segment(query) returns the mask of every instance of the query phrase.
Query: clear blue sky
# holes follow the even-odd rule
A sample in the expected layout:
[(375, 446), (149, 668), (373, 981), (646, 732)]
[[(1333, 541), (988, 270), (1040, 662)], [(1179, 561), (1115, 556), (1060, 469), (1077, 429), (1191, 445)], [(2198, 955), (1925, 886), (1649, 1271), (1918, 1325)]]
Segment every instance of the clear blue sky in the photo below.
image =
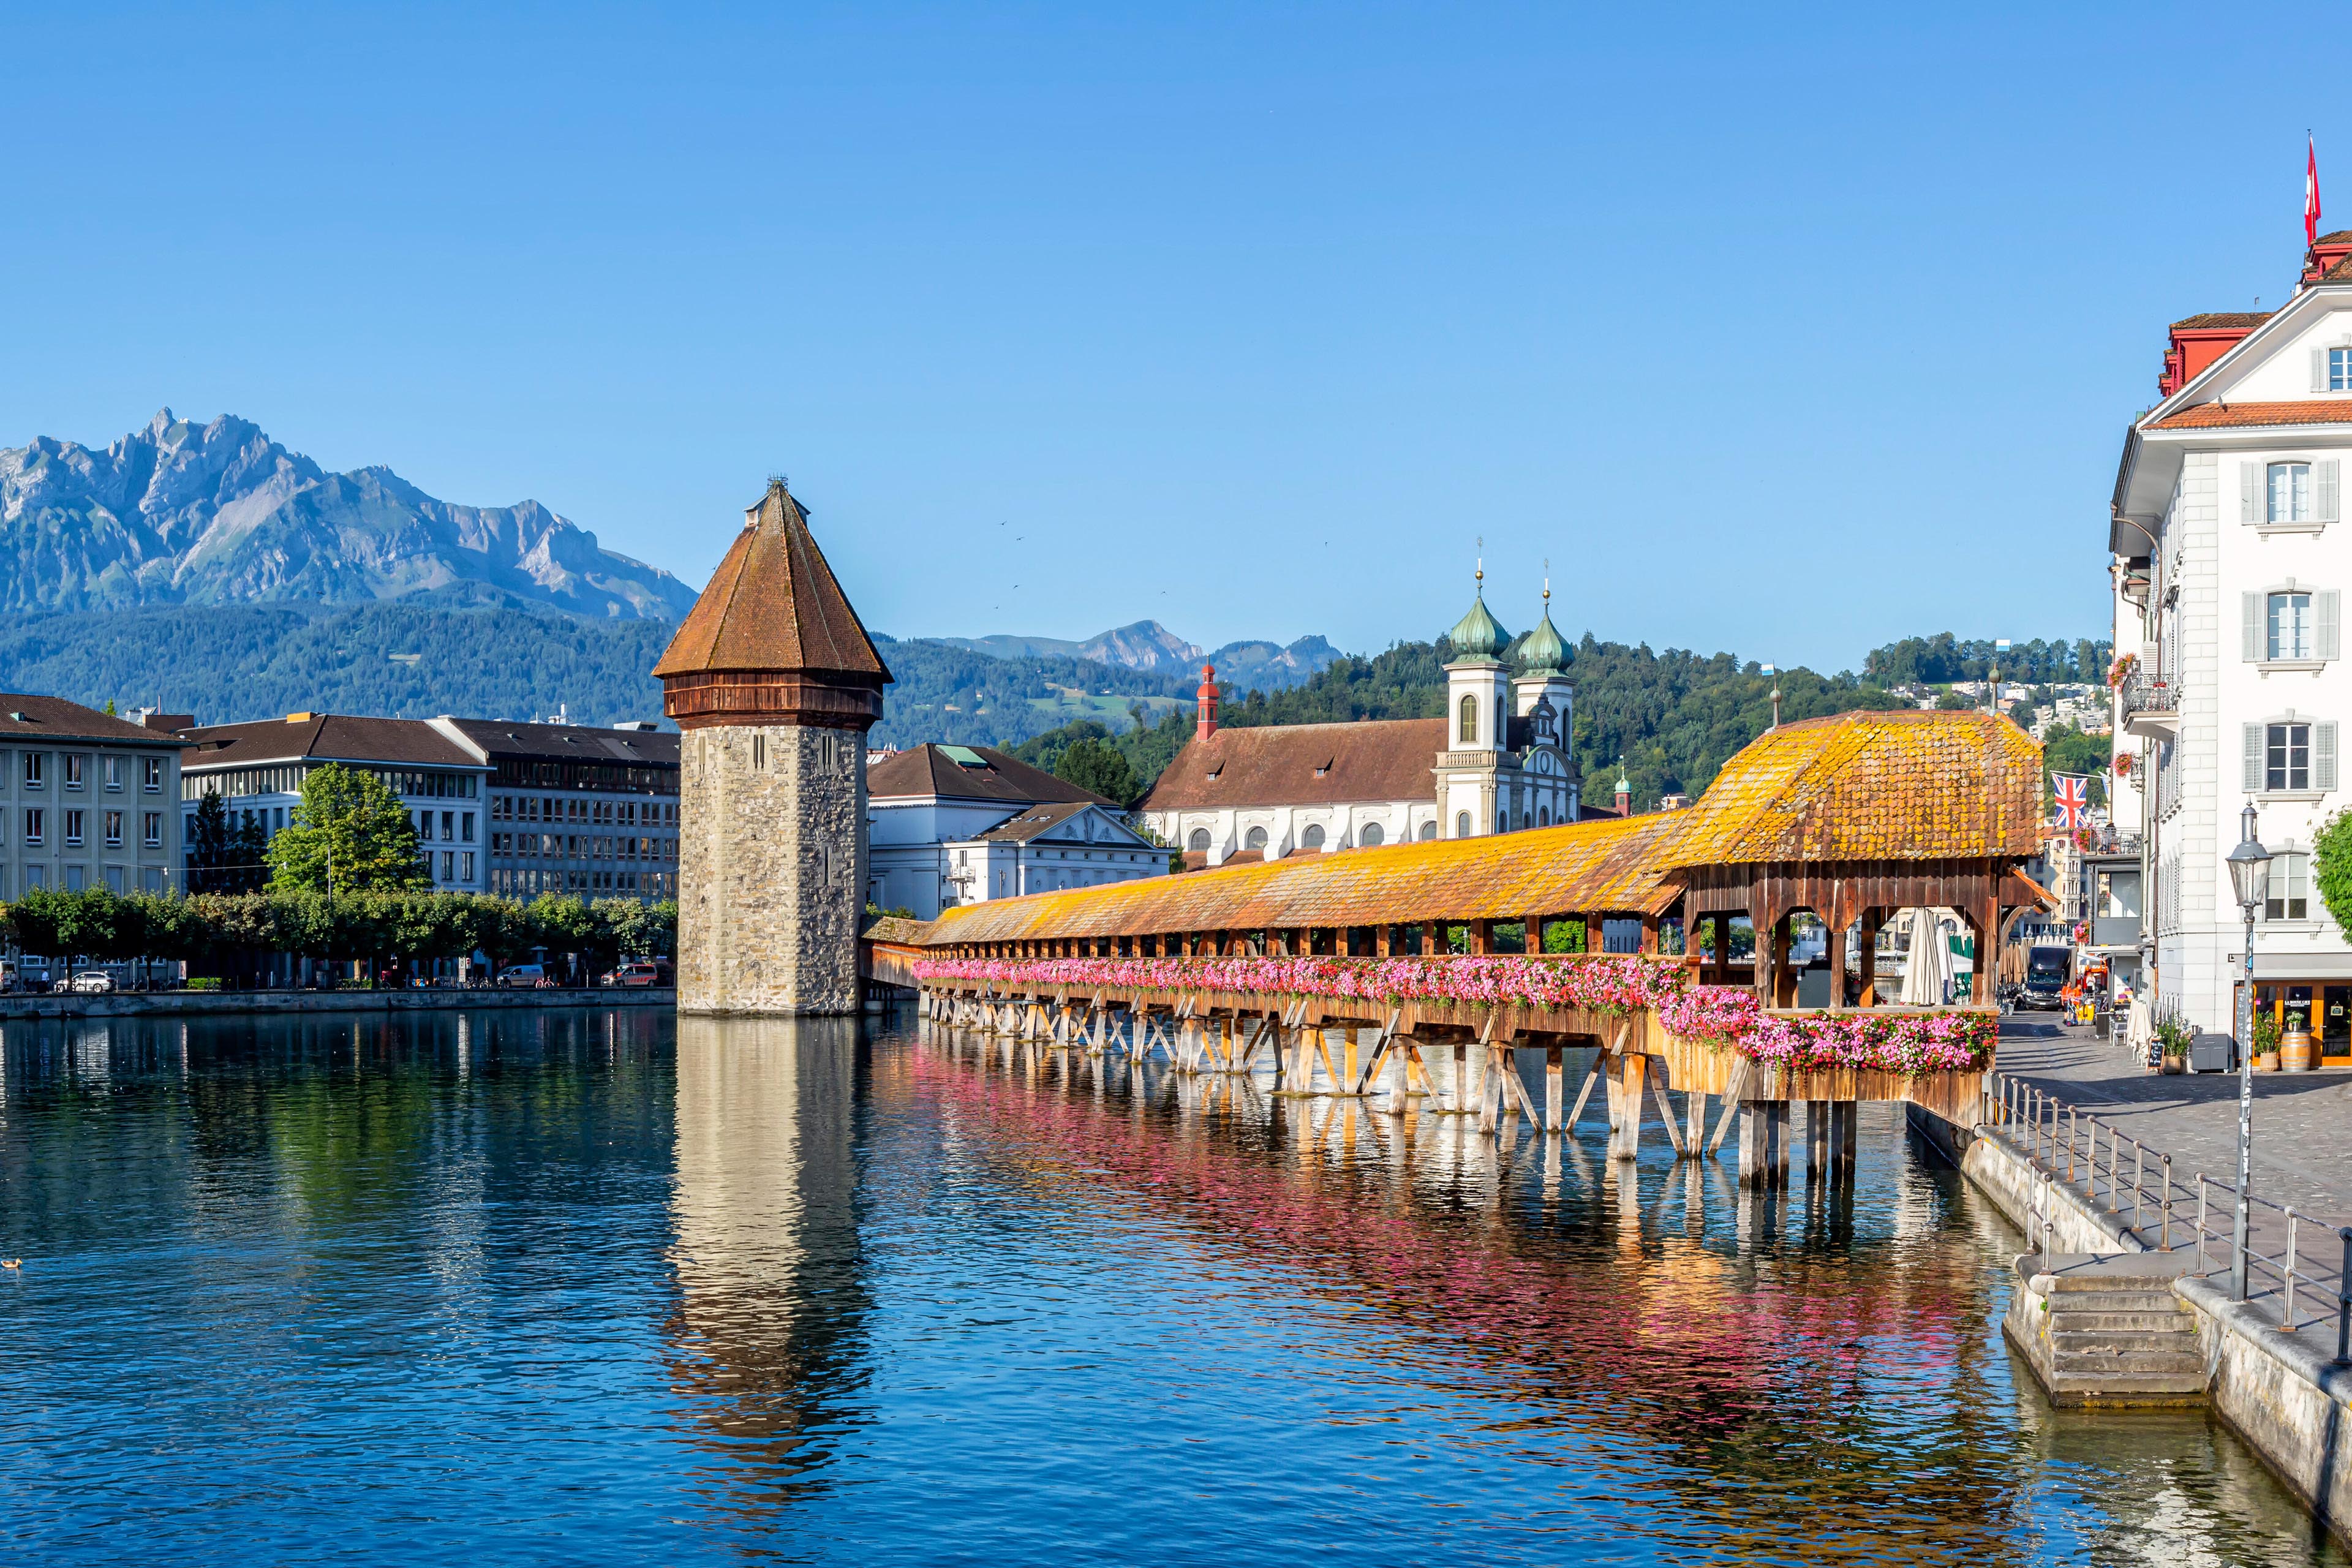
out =
[(2103, 626), (2105, 510), (2126, 421), (2149, 401), (2168, 320), (2283, 298), (2299, 261), (2303, 132), (2315, 128), (2337, 226), (2352, 222), (2352, 122), (2336, 76), (2348, 26), (2322, 6), (1990, 12), (1349, 5), (608, 8), (10, 8), (10, 89), (0, 100), (11, 218), (0, 255), (0, 446), (43, 434), (101, 444), (169, 404), (184, 417), (236, 412), (334, 468), (380, 462), (450, 500), (547, 502), (619, 548), (702, 581), (771, 469), (787, 471), (868, 624), (895, 634), (1085, 634), (1149, 616), (1201, 642), (1319, 632), (1353, 649), (1436, 632), (1462, 611), (1479, 534), (1495, 611), (1523, 628), (1548, 555), (1564, 630), (1836, 668), (1897, 635), (2074, 636)]

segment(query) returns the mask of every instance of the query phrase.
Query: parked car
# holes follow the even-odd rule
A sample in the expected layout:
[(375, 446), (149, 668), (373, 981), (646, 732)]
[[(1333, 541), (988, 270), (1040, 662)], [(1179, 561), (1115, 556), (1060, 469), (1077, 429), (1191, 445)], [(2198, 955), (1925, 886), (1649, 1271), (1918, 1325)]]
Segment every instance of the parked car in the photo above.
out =
[(104, 970), (88, 969), (73, 974), (66, 988), (74, 994), (106, 994), (114, 992), (116, 987), (113, 978)]
[(607, 986), (630, 987), (650, 987), (661, 984), (660, 974), (655, 963), (645, 962), (623, 963), (602, 976), (601, 984)]
[(499, 973), (496, 981), (497, 986), (510, 988), (538, 988), (549, 984), (543, 965), (536, 963), (511, 964)]

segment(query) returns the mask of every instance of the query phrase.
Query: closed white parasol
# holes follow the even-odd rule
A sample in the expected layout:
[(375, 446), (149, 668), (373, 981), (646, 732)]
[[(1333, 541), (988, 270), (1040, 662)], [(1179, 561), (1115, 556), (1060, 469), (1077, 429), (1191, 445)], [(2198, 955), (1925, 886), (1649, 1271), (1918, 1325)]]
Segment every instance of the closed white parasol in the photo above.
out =
[(1919, 908), (1912, 912), (1909, 951), (1899, 1002), (1906, 1006), (1942, 1006), (1951, 973), (1948, 949), (1940, 921), (1932, 909)]

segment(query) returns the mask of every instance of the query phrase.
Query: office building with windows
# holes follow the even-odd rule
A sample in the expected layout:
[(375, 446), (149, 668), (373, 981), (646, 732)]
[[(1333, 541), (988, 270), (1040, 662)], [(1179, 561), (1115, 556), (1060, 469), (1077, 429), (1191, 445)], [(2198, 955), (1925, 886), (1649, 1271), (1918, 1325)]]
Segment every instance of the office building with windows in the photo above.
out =
[(236, 824), (257, 823), (271, 837), (288, 826), (310, 771), (329, 763), (374, 773), (400, 798), (416, 830), (420, 854), (436, 890), (486, 891), (487, 783), (494, 770), (428, 721), (297, 711), (281, 720), (180, 729), (181, 832), (193, 836), (194, 814), (205, 795), (218, 794)]
[(2255, 806), (2261, 840), (2277, 855), (2254, 941), (2255, 1003), (2283, 1023), (2298, 1017), (2318, 1036), (2322, 1057), (2352, 1063), (2352, 949), (2320, 899), (2310, 868), (2314, 836), (2347, 803), (2340, 756), (2352, 689), (2341, 646), (2341, 595), (2352, 582), (2352, 539), (2342, 513), (2343, 461), (2352, 451), (2352, 229), (2313, 241), (2294, 294), (2277, 311), (2199, 315), (2174, 323), (2158, 384), (2162, 400), (2134, 421), (2126, 438), (2111, 508), (2118, 752), (2111, 782), (2118, 833), (2137, 831), (2142, 875), (2115, 918), (2141, 918), (2138, 952), (2152, 971), (2155, 1016), (2179, 1015), (2200, 1028), (2235, 1033), (2245, 947), (2244, 926), (2223, 859), (2240, 838), (2242, 808)]
[(590, 899), (621, 897), (647, 901), (677, 897), (679, 816), (680, 736), (643, 721), (608, 728), (441, 717), (426, 722), (440, 735), (485, 769), (488, 891), (527, 900), (541, 892), (571, 893)]
[(61, 699), (0, 693), (0, 899), (17, 899), (28, 889), (45, 887), (74, 891), (100, 887), (116, 893), (168, 891), (181, 886), (179, 747), (175, 739)]

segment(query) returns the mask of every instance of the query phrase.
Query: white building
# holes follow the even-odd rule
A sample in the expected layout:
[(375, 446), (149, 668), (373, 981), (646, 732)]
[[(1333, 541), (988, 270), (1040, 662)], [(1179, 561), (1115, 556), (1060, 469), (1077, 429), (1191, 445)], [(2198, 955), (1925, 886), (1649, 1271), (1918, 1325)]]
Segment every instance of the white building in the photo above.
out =
[(1439, 837), (1466, 837), (1576, 821), (1580, 811), (1580, 784), (1570, 749), (1573, 692), (1560, 668), (1569, 651), (1546, 613), (1519, 649), (1517, 675), (1501, 658), (1511, 639), (1484, 606), (1482, 593), (1449, 637), (1447, 711), (1434, 719), (1220, 729), (1213, 668), (1204, 668), (1194, 740), (1171, 763), (1141, 805), (1144, 820), (1158, 837), (1184, 850), (1188, 867), (1212, 866)]
[(926, 744), (868, 760), (868, 901), (885, 909), (906, 909), (927, 920), (950, 905), (1167, 874), (1169, 854), (1129, 827), (1113, 803), (992, 749)]
[(16, 900), (28, 889), (45, 887), (72, 891), (102, 887), (114, 893), (163, 892), (181, 888), (178, 741), (173, 737), (58, 698), (0, 693), (0, 899)]
[(310, 770), (327, 762), (377, 774), (404, 804), (417, 832), (421, 857), (437, 890), (485, 892), (487, 814), (484, 789), (493, 766), (428, 721), (297, 711), (281, 720), (180, 730), (184, 830), (192, 834), (195, 810), (205, 794), (219, 794), (235, 824), (254, 822), (270, 837), (288, 826)]
[(2320, 1034), (2324, 1056), (2352, 1057), (2352, 952), (2312, 887), (2309, 854), (2315, 832), (2345, 804), (2338, 735), (2352, 709), (2352, 675), (2342, 658), (2340, 599), (2352, 576), (2352, 539), (2342, 518), (2342, 459), (2352, 448), (2352, 230), (2318, 240), (2295, 295), (2276, 312), (2197, 316), (2174, 324), (2157, 404), (2129, 431), (2113, 500), (2111, 534), (2121, 684), (2115, 703), (2120, 744), (2132, 749), (2112, 781), (2118, 828), (2141, 823), (2157, 1014), (2178, 1013), (2200, 1028), (2233, 1029), (2244, 928), (2222, 858), (2239, 839), (2242, 807), (2255, 805), (2262, 841), (2279, 856), (2254, 946), (2258, 1001), (2279, 1016), (2297, 1012)]

